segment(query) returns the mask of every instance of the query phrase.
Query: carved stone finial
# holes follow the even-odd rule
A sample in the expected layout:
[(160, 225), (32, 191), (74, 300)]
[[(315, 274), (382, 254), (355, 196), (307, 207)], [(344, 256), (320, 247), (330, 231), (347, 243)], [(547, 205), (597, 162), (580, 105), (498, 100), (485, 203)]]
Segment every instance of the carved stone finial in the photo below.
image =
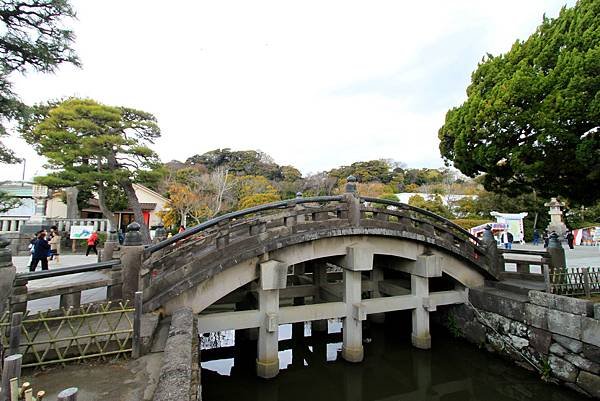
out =
[(155, 240), (160, 241), (161, 241), (167, 238), (167, 233), (162, 223), (159, 223), (155, 231)]
[(497, 243), (493, 235), (492, 230), (492, 226), (489, 224), (487, 224), (484, 229), (482, 239), (483, 242), (487, 244), (493, 243)]
[(119, 242), (118, 234), (117, 233), (116, 229), (111, 228), (108, 234), (107, 238), (107, 242)]
[(141, 227), (140, 224), (134, 221), (127, 226), (125, 237), (123, 244), (125, 246), (137, 246), (142, 245), (142, 239), (140, 231)]
[(345, 192), (355, 194), (357, 191), (357, 179), (355, 176), (351, 175), (347, 177), (347, 182), (345, 188)]

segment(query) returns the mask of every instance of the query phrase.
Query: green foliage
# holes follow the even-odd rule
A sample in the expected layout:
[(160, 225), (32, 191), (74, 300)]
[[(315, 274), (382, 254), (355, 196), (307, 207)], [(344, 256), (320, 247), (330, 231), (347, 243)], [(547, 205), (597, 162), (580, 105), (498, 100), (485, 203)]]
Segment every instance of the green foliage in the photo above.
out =
[(430, 211), (436, 214), (445, 218), (452, 218), (453, 216), (451, 212), (448, 207), (444, 205), (442, 199), (439, 195), (435, 196), (431, 199), (425, 199), (419, 195), (414, 195), (409, 198), (408, 204), (416, 207)]
[(531, 241), (535, 222), (537, 230), (547, 226), (549, 222), (548, 208), (543, 205), (549, 200), (540, 198), (533, 193), (527, 193), (515, 196), (509, 196), (505, 194), (482, 191), (478, 195), (472, 202), (459, 202), (459, 213), (469, 212), (465, 214), (468, 218), (475, 219), (483, 219), (487, 221), (495, 221), (494, 217), (489, 214), (493, 211), (505, 213), (510, 213), (529, 212), (523, 221), (524, 225), (526, 240)]
[[(243, 151), (231, 151), (228, 147), (207, 152), (201, 155), (196, 155), (191, 157), (186, 160), (186, 164), (194, 166), (199, 165), (205, 166), (210, 173), (219, 167), (225, 167), (232, 173), (239, 175), (246, 175), (263, 176), (270, 180), (280, 181), (284, 179), (283, 167), (280, 166), (273, 162), (272, 158), (263, 152), (251, 150)], [(288, 170), (288, 174), (293, 173)]]
[(339, 180), (345, 180), (349, 175), (354, 175), (360, 183), (366, 183), (373, 182), (390, 183), (394, 176), (391, 163), (387, 160), (381, 159), (362, 162), (357, 162), (353, 163), (349, 166), (343, 166), (329, 171), (329, 175), (338, 179)]
[(551, 365), (550, 364), (548, 358), (542, 358), (541, 360), (541, 364), (540, 371), (542, 380), (547, 381), (549, 381), (551, 377), (552, 371)]
[(254, 206), (279, 200), (281, 199), (276, 189), (269, 181), (266, 177), (260, 176), (247, 176), (237, 177), (235, 181), (235, 190), (237, 201), (237, 205), (236, 209), (243, 209)]
[(161, 135), (155, 117), (148, 113), (128, 108), (106, 106), (92, 100), (72, 98), (64, 101), (53, 107), (42, 105), (32, 109), (32, 113), (22, 122), (21, 129), (24, 139), (34, 147), (39, 154), (46, 156), (49, 160), (48, 168), (55, 170), (46, 177), (40, 178), (39, 182), (50, 187), (83, 186), (96, 187), (100, 181), (113, 185), (119, 185), (123, 182), (146, 182), (153, 179), (158, 179), (161, 173), (157, 169), (159, 162), (157, 155), (148, 147)]
[(453, 337), (458, 338), (460, 338), (464, 335), (458, 326), (457, 320), (454, 314), (450, 312), (448, 315), (447, 325), (448, 329)]
[(17, 198), (12, 196), (6, 192), (2, 191), (0, 191), (0, 213), (4, 213), (8, 211), (21, 205), (23, 203)]
[[(23, 115), (26, 107), (12, 90), (12, 84), (9, 79), (11, 73), (16, 72), (24, 73), (30, 70), (42, 72), (54, 72), (59, 64), (66, 63), (79, 65), (79, 60), (71, 48), (74, 38), (73, 32), (63, 26), (63, 20), (75, 17), (75, 13), (67, 0), (4, 0), (0, 7), (0, 139), (8, 135), (6, 126), (7, 122)], [(0, 163), (14, 163), (20, 161), (11, 149), (7, 149), (0, 140)]]
[(545, 197), (561, 195), (578, 202), (589, 204), (600, 198), (600, 133), (597, 128), (600, 120), (600, 2), (596, 0), (581, 0), (571, 9), (564, 8), (557, 19), (545, 18), (535, 33), (525, 41), (515, 43), (508, 53), (498, 56), (486, 55), (472, 76), (471, 83), (467, 90), (468, 99), (460, 106), (448, 111), (444, 125), (439, 131), (441, 155), (468, 176), (475, 176), (485, 171), (484, 182), (486, 189), (514, 194), (530, 192), (532, 188)]

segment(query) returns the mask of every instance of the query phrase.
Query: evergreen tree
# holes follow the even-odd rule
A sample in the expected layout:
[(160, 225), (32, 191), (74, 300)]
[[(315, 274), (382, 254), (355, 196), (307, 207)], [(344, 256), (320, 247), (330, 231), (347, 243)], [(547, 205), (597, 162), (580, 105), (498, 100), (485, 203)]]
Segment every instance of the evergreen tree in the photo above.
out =
[(534, 189), (543, 197), (562, 195), (575, 201), (590, 203), (600, 198), (600, 0), (581, 0), (572, 8), (563, 8), (556, 19), (545, 18), (534, 34), (524, 41), (517, 41), (508, 53), (498, 56), (487, 55), (472, 75), (472, 81), (467, 90), (468, 99), (460, 106), (448, 111), (444, 125), (439, 131), (441, 155), (468, 176), (474, 176), (485, 172), (484, 185), (488, 190), (506, 192), (510, 194), (527, 193)]

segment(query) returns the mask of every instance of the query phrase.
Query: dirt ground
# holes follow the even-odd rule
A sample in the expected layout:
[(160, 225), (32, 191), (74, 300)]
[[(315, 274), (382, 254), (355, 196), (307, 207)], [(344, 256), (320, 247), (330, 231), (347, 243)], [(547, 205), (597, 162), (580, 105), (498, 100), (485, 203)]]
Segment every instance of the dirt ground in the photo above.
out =
[(78, 400), (85, 401), (126, 401), (151, 400), (155, 390), (162, 361), (163, 352), (147, 355), (137, 360), (121, 360), (113, 363), (89, 362), (82, 364), (70, 364), (64, 367), (62, 366), (50, 367), (43, 370), (27, 370), (23, 372), (21, 383), (28, 381), (33, 385), (34, 393), (40, 390), (46, 391), (46, 399), (55, 400), (59, 392), (66, 388), (75, 387), (79, 389)]

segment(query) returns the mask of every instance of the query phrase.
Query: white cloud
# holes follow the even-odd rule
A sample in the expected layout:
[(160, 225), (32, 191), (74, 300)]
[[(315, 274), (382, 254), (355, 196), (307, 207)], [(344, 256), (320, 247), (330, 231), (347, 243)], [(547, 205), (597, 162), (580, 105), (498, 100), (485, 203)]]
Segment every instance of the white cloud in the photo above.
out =
[[(259, 149), (273, 156), (278, 163), (295, 165), (305, 172), (327, 169), (359, 160), (390, 157), (413, 166), (440, 166), (436, 131), (443, 123), (445, 111), (462, 100), (471, 72), (483, 54), (506, 51), (516, 38), (526, 38), (540, 22), (542, 14), (556, 15), (562, 1), (527, 1), (483, 2), (477, 1), (367, 2), (345, 1), (257, 1), (181, 2), (176, 4), (162, 1), (112, 1), (93, 2), (81, 0), (73, 2), (80, 19), (74, 26), (78, 37), (76, 47), (84, 66), (81, 70), (63, 66), (56, 75), (31, 75), (17, 78), (15, 88), (27, 103), (72, 95), (90, 97), (107, 104), (124, 105), (150, 111), (157, 116), (164, 135), (155, 148), (164, 160), (181, 159), (216, 148)], [(28, 158), (28, 175), (40, 170), (40, 161), (20, 140), (12, 139), (8, 143)], [(344, 93), (339, 90), (375, 82), (379, 89)], [(1, 167), (0, 178), (19, 178), (18, 169)], [(393, 96), (388, 96), (383, 89), (401, 83)], [(416, 97), (420, 107), (413, 107)]]

